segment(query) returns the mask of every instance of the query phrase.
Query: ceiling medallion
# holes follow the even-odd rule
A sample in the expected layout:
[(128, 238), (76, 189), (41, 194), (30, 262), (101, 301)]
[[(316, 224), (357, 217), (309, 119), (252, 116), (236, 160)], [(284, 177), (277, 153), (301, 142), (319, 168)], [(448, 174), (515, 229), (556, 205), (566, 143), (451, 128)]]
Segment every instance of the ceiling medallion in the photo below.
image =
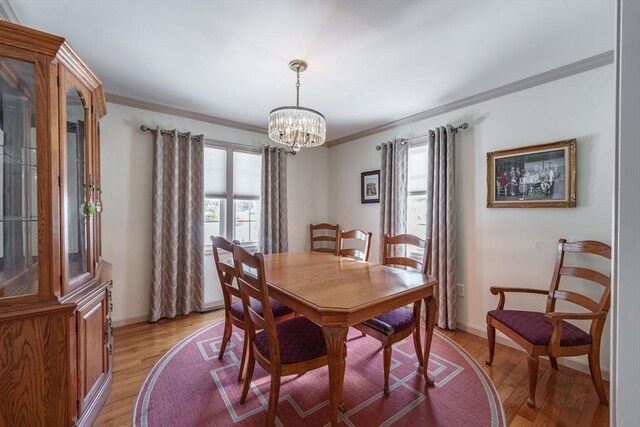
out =
[(317, 111), (299, 106), (300, 73), (307, 69), (307, 62), (300, 60), (292, 60), (289, 64), (289, 68), (296, 73), (296, 106), (286, 106), (273, 109), (269, 115), (269, 120), (268, 133), (271, 140), (291, 148), (295, 151), (299, 151), (303, 147), (307, 148), (321, 145), (325, 142), (326, 136), (326, 122), (324, 116)]

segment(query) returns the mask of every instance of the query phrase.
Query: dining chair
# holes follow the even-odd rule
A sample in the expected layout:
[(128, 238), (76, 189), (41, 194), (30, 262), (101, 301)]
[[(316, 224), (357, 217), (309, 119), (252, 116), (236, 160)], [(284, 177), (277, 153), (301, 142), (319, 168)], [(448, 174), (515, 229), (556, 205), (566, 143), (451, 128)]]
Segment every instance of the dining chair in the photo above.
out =
[[(270, 374), (271, 378), (268, 410), (266, 426), (270, 426), (274, 424), (278, 403), (281, 377), (295, 374), (299, 375), (328, 364), (327, 353), (322, 328), (318, 325), (305, 317), (300, 316), (277, 324), (269, 308), (274, 300), (269, 297), (265, 275), (264, 258), (262, 253), (251, 254), (237, 245), (234, 249), (235, 264), (248, 328), (250, 347), (246, 377), (243, 387), (240, 403), (245, 403), (248, 395), (256, 361)], [(252, 300), (256, 300), (265, 310), (257, 311)], [(342, 368), (344, 373), (344, 358)]]
[[(337, 254), (338, 243), (339, 225), (334, 225), (326, 223), (322, 223), (318, 224), (310, 224), (310, 247), (312, 252), (321, 252)], [(324, 242), (328, 242), (334, 246), (332, 247), (328, 247)], [(315, 233), (320, 231), (320, 234)]]
[[(558, 369), (557, 358), (561, 357), (588, 354), (589, 366), (593, 383), (601, 403), (607, 405), (608, 401), (601, 374), (600, 359), (601, 337), (607, 314), (610, 307), (611, 285), (610, 277), (589, 268), (565, 266), (565, 254), (570, 253), (596, 255), (611, 260), (611, 249), (609, 245), (595, 241), (583, 241), (567, 243), (565, 239), (560, 239), (558, 243), (555, 265), (549, 290), (492, 286), (490, 290), (493, 295), (499, 295), (498, 309), (488, 312), (486, 316), (489, 354), (486, 364), (490, 367), (493, 361), (495, 345), (495, 330), (499, 330), (526, 350), (528, 354), (529, 396), (527, 402), (530, 407), (535, 407), (535, 394), (539, 361), (538, 356), (548, 356), (553, 369)], [(517, 310), (504, 310), (505, 294), (513, 292), (548, 295), (545, 312), (537, 312)], [(601, 285), (603, 290), (598, 302), (580, 293), (559, 289), (561, 277), (571, 277)], [(556, 312), (556, 304), (558, 300), (564, 300), (590, 310), (586, 313)], [(591, 321), (589, 333), (565, 320), (587, 320)]]
[[(358, 229), (346, 231), (339, 231), (338, 236), (338, 243), (339, 241), (338, 252), (339, 256), (354, 258), (363, 261), (368, 261), (369, 257), (372, 234), (371, 232), (365, 232)], [(344, 246), (345, 240), (358, 240), (363, 242), (364, 246), (362, 250), (355, 248), (345, 248)]]
[[(242, 359), (238, 376), (238, 381), (242, 381), (245, 372), (248, 356), (249, 344), (246, 338), (247, 324), (239, 290), (234, 284), (234, 280), (237, 276), (235, 266), (220, 260), (220, 251), (225, 251), (230, 254), (233, 255), (235, 245), (224, 238), (219, 236), (211, 236), (213, 257), (223, 295), (225, 320), (223, 337), (220, 348), (218, 359), (222, 360), (226, 349), (227, 343), (230, 341), (232, 332), (232, 325), (244, 331)], [(282, 321), (295, 316), (293, 310), (278, 302), (273, 300), (270, 306), (273, 316), (278, 321)], [(254, 310), (258, 311), (262, 311), (262, 307), (257, 303)], [(234, 296), (238, 301), (233, 301)]]
[[(416, 301), (413, 305), (413, 309), (401, 308), (395, 309), (354, 326), (357, 329), (381, 342), (383, 347), (384, 371), (384, 395), (389, 396), (389, 380), (392, 351), (392, 345), (404, 339), (413, 333), (414, 346), (419, 365), (426, 369), (423, 356), (420, 332), (421, 301)], [(403, 268), (412, 268), (423, 274), (427, 271), (431, 250), (431, 239), (424, 240), (411, 234), (403, 234), (390, 237), (385, 234), (383, 240), (382, 265), (395, 266)], [(404, 245), (405, 251), (413, 250), (418, 255), (421, 250), (420, 261), (410, 256), (397, 256), (398, 245)]]

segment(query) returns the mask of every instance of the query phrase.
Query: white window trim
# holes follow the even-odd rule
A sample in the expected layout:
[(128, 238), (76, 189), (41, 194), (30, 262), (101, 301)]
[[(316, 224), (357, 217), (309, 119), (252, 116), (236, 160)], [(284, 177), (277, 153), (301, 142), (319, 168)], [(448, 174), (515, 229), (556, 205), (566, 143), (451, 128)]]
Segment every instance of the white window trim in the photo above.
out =
[[(209, 195), (205, 194), (204, 198), (216, 198), (225, 200), (224, 209), (221, 209), (220, 216), (221, 234), (223, 234), (227, 240), (232, 241), (233, 239), (234, 224), (233, 211), (234, 207), (233, 168), (233, 155), (234, 151), (258, 154), (261, 152), (260, 147), (215, 140), (205, 139), (204, 142), (205, 147), (224, 149), (226, 152), (226, 195)], [(251, 251), (257, 251), (259, 243), (256, 242), (243, 245), (244, 248)], [(212, 254), (212, 248), (206, 244), (204, 250), (206, 256)], [(245, 197), (237, 200), (259, 200), (259, 197)], [(209, 239), (209, 236), (205, 236), (205, 242)]]
[[(417, 191), (407, 191), (407, 217), (406, 219), (408, 224), (409, 218), (409, 213), (408, 206), (410, 197), (422, 197), (426, 198), (427, 194), (426, 186), (425, 190)], [(428, 145), (429, 141), (427, 136), (417, 139), (409, 143), (408, 149), (416, 148), (420, 148)], [(422, 258), (423, 252), (424, 250), (420, 249), (416, 249), (408, 255), (419, 260)], [(425, 236), (417, 236), (424, 239), (427, 237)], [(408, 154), (410, 156), (410, 150)], [(405, 232), (409, 232), (408, 230)]]

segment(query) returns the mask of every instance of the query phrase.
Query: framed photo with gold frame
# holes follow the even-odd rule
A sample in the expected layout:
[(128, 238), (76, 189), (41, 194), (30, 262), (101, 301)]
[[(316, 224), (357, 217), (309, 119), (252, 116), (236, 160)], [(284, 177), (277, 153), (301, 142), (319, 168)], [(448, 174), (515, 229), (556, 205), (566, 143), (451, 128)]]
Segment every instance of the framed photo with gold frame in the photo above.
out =
[(492, 208), (567, 207), (576, 207), (576, 140), (572, 139), (550, 143), (487, 153), (487, 207)]

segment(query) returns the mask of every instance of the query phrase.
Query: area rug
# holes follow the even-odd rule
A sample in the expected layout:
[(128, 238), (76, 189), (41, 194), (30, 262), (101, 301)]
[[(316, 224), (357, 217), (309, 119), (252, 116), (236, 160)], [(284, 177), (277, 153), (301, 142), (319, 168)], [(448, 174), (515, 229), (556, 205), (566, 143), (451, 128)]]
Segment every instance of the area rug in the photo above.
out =
[[(348, 352), (343, 396), (346, 412), (340, 414), (340, 425), (353, 426), (505, 426), (505, 416), (498, 394), (491, 380), (471, 357), (448, 338), (435, 331), (428, 371), (436, 382), (433, 387), (426, 386), (419, 369), (412, 338), (394, 345), (390, 379), (390, 397), (383, 395), (383, 363), (380, 343), (369, 337), (361, 337), (359, 331), (351, 330), (347, 342)], [(217, 358), (223, 332), (223, 322), (217, 322), (196, 332), (175, 346), (156, 364), (143, 384), (137, 399), (133, 416), (133, 425), (137, 427), (158, 426), (261, 426), (265, 423), (269, 391), (269, 375), (256, 364), (252, 386), (246, 404), (238, 404), (243, 384), (236, 382), (242, 349), (242, 332), (235, 329), (222, 362)], [(300, 376), (283, 377), (275, 425), (284, 426), (327, 426), (330, 419), (328, 395), (328, 369), (324, 367)]]

